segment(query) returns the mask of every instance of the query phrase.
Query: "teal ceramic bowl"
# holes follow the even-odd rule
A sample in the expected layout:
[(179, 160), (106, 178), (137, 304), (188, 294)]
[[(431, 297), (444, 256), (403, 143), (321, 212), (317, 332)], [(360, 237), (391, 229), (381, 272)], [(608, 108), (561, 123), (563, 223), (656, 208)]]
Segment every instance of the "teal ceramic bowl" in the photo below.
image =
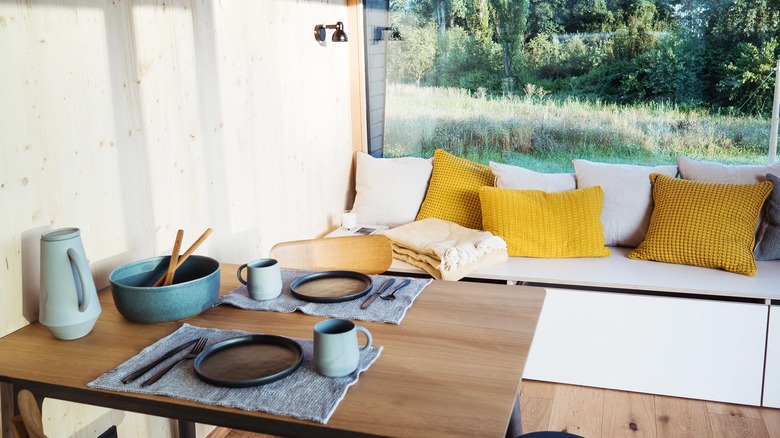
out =
[(176, 270), (173, 282), (170, 286), (151, 287), (153, 283), (167, 271), (170, 256), (162, 256), (146, 259), (118, 267), (109, 275), (114, 302), (119, 312), (127, 319), (135, 322), (150, 323), (176, 321), (197, 315), (211, 307), (217, 300), (220, 288), (220, 269), (219, 262), (209, 257), (192, 255)]

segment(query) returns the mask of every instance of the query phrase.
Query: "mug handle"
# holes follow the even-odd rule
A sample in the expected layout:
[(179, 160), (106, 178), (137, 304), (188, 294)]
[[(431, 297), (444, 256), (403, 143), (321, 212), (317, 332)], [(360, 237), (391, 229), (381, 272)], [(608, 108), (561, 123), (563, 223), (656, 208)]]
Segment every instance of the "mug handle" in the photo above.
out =
[(370, 346), (371, 348), (372, 341), (372, 337), (370, 333), (366, 328), (362, 326), (356, 325), (355, 327), (357, 331), (362, 332), (365, 336), (367, 340), (365, 345), (361, 347), (359, 347), (359, 351), (367, 350)]
[(247, 281), (242, 278), (242, 271), (249, 266), (245, 263), (240, 266), (237, 271), (237, 277), (240, 282), (245, 285), (247, 285)]

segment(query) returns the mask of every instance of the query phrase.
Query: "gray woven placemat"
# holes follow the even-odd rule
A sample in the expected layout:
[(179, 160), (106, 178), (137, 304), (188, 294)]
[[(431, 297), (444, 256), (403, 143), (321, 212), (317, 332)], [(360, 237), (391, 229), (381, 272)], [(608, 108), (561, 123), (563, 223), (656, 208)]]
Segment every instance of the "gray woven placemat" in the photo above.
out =
[[(281, 269), (283, 285), (282, 292), (279, 297), (269, 300), (260, 301), (252, 299), (248, 294), (247, 288), (243, 285), (224, 295), (217, 301), (216, 305), (229, 304), (242, 309), (251, 310), (262, 310), (289, 313), (299, 310), (308, 315), (333, 318), (340, 318), (385, 323), (400, 324), (407, 311), (424, 288), (431, 283), (433, 279), (424, 279), (412, 278), (410, 284), (396, 293), (396, 299), (391, 301), (378, 298), (366, 309), (359, 308), (368, 296), (353, 300), (336, 303), (316, 303), (301, 300), (292, 295), (290, 285), (296, 279), (308, 274), (314, 271)], [(383, 275), (372, 276), (374, 287), (371, 293), (375, 292), (388, 279), (395, 278), (396, 282), (391, 290), (407, 277), (403, 277)]]
[(178, 365), (157, 382), (147, 387), (140, 387), (141, 383), (158, 370), (187, 352), (182, 352), (159, 365), (143, 376), (127, 384), (122, 384), (121, 379), (131, 372), (149, 363), (171, 349), (187, 340), (203, 336), (208, 337), (207, 347), (224, 340), (253, 333), (236, 330), (222, 330), (197, 327), (185, 323), (181, 328), (164, 338), (145, 348), (137, 355), (89, 383), (87, 387), (118, 391), (162, 395), (213, 405), (257, 411), (326, 423), (344, 397), (349, 387), (357, 382), (360, 373), (369, 368), (380, 355), (382, 346), (374, 346), (361, 353), (358, 369), (347, 376), (335, 378), (325, 377), (316, 372), (313, 363), (313, 340), (292, 338), (302, 346), (304, 356), (303, 363), (294, 373), (280, 380), (264, 385), (246, 388), (228, 388), (211, 385), (200, 380), (195, 373), (192, 360)]

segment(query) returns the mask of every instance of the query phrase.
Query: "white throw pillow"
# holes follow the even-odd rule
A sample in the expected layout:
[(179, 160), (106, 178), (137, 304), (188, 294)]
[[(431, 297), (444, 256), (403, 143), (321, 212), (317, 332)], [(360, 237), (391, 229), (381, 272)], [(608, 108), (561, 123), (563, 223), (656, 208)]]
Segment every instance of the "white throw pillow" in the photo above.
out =
[(358, 224), (397, 226), (414, 221), (424, 198), (432, 171), (432, 159), (410, 157), (396, 158), (377, 158), (362, 152), (356, 152), (356, 195), (352, 210), (357, 216)]
[(649, 178), (650, 173), (658, 173), (674, 177), (677, 173), (677, 166), (669, 165), (654, 167), (622, 164), (597, 163), (584, 160), (573, 160), (578, 188), (601, 186), (604, 195), (601, 221), (604, 228), (606, 246), (616, 246), (637, 247), (644, 239), (648, 228), (653, 206), (652, 197), (652, 185)]
[(780, 174), (780, 162), (776, 162), (768, 165), (727, 165), (715, 162), (696, 160), (686, 157), (680, 155), (677, 160), (681, 178), (689, 180), (712, 182), (747, 184), (765, 181), (767, 173), (771, 173), (776, 175)]
[(496, 187), (520, 190), (541, 190), (547, 192), (562, 192), (576, 189), (576, 181), (574, 173), (560, 173), (550, 174), (537, 172), (517, 166), (510, 165), (492, 162), (488, 163), (496, 179)]

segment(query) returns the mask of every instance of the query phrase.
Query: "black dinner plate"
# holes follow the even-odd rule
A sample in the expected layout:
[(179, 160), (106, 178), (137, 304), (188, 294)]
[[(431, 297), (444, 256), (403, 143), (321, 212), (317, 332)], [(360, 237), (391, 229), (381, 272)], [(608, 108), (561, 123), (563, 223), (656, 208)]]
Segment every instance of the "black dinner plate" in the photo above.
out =
[(303, 358), (303, 351), (301, 345), (288, 338), (271, 335), (254, 334), (241, 336), (216, 343), (199, 354), (194, 363), (195, 372), (201, 380), (214, 385), (226, 387), (247, 387), (263, 385), (283, 378), (291, 374), (301, 365)]
[(331, 271), (315, 272), (294, 280), (291, 285), (291, 292), (295, 297), (305, 301), (324, 303), (332, 303), (353, 300), (362, 297), (372, 290), (373, 283), (371, 277), (359, 272), (341, 270)]

